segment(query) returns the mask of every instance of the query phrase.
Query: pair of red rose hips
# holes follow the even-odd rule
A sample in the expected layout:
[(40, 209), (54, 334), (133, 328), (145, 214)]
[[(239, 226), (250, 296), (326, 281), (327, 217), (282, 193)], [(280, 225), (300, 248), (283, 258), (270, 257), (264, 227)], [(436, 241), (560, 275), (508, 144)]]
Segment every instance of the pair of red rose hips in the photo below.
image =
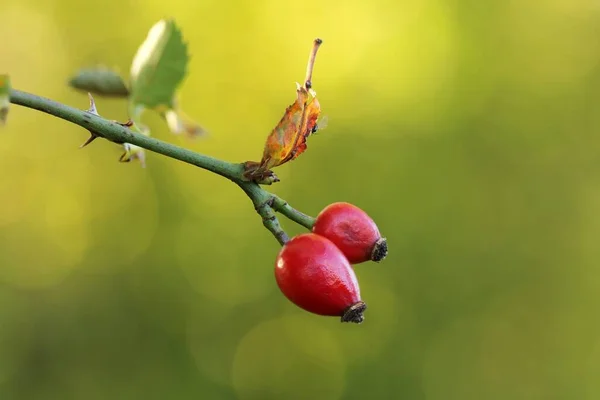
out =
[(349, 203), (339, 202), (330, 205), (321, 211), (315, 220), (311, 233), (301, 234), (291, 239), (283, 246), (276, 259), (275, 268), (276, 281), (283, 294), (298, 307), (318, 315), (341, 317), (342, 322), (361, 323), (364, 319), (363, 314), (367, 306), (361, 299), (360, 291), (357, 279), (351, 264), (357, 264), (369, 261), (379, 262), (387, 256), (387, 242), (381, 235), (375, 223), (363, 210)]

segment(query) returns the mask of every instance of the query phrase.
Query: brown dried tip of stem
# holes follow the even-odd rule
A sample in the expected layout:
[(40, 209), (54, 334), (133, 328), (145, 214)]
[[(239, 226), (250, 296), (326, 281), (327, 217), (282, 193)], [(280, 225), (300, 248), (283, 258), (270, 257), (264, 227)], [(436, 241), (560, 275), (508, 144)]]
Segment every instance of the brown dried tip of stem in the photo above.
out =
[(385, 259), (388, 253), (388, 249), (387, 242), (386, 238), (380, 238), (375, 244), (371, 253), (371, 260), (375, 262), (379, 262)]
[(319, 38), (316, 38), (313, 43), (313, 47), (310, 52), (309, 59), (307, 65), (306, 76), (304, 85), (307, 90), (312, 87), (312, 77), (314, 66), (315, 61), (318, 50), (323, 41)]
[(351, 322), (359, 324), (364, 321), (364, 312), (367, 308), (367, 304), (362, 301), (358, 301), (358, 302), (347, 308), (344, 312), (341, 318), (341, 322)]

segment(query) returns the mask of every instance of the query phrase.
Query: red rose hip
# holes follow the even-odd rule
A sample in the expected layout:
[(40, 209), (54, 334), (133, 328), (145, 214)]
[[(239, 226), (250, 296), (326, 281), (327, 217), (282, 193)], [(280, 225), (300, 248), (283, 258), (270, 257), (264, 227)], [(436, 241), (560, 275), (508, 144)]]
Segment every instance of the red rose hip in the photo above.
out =
[(282, 292), (292, 303), (305, 310), (312, 313), (325, 316), (340, 316), (342, 322), (349, 322), (360, 323), (364, 321), (363, 313), (366, 309), (366, 304), (361, 300), (359, 286), (354, 271), (343, 253), (328, 239), (312, 233), (305, 233), (294, 237), (283, 246), (276, 259), (275, 266), (275, 276), (278, 286)]
[(388, 252), (386, 239), (382, 238), (377, 226), (367, 213), (358, 207), (349, 203), (343, 202), (336, 202), (323, 209), (316, 218), (312, 229), (313, 233), (320, 235), (329, 239), (337, 246), (352, 264), (358, 264), (369, 260), (377, 262), (381, 261), (386, 257)]

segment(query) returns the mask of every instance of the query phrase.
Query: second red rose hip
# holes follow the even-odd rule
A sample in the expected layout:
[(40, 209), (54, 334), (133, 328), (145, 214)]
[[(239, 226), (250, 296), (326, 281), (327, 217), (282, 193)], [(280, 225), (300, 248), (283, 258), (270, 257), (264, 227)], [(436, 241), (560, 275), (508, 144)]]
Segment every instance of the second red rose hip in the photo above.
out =
[(376, 224), (367, 213), (358, 207), (352, 204), (344, 202), (338, 202), (329, 205), (322, 210), (316, 218), (312, 231), (316, 234), (320, 235), (329, 239), (340, 249), (352, 264), (358, 264), (369, 260), (377, 262), (381, 261), (386, 257), (388, 252), (386, 239), (382, 237)]

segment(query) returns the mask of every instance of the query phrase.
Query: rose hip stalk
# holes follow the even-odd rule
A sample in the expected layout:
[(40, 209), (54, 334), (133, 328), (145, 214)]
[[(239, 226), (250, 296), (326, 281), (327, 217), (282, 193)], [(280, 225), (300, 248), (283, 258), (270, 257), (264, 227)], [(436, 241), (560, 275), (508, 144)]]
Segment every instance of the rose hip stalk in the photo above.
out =
[(388, 252), (386, 239), (382, 237), (375, 222), (370, 218), (366, 212), (354, 205), (344, 202), (338, 202), (329, 205), (320, 212), (315, 221), (312, 232), (327, 238), (333, 242), (342, 252), (352, 264), (358, 264), (369, 260), (377, 262), (381, 261), (386, 257)]
[(359, 286), (354, 271), (345, 256), (330, 240), (312, 233), (305, 233), (292, 238), (283, 246), (276, 259), (275, 266), (275, 275), (278, 286), (282, 292), (292, 303), (309, 312), (320, 315), (329, 316), (340, 316), (342, 322), (349, 322), (360, 323), (364, 321), (363, 313), (366, 309), (366, 304), (361, 300)]

